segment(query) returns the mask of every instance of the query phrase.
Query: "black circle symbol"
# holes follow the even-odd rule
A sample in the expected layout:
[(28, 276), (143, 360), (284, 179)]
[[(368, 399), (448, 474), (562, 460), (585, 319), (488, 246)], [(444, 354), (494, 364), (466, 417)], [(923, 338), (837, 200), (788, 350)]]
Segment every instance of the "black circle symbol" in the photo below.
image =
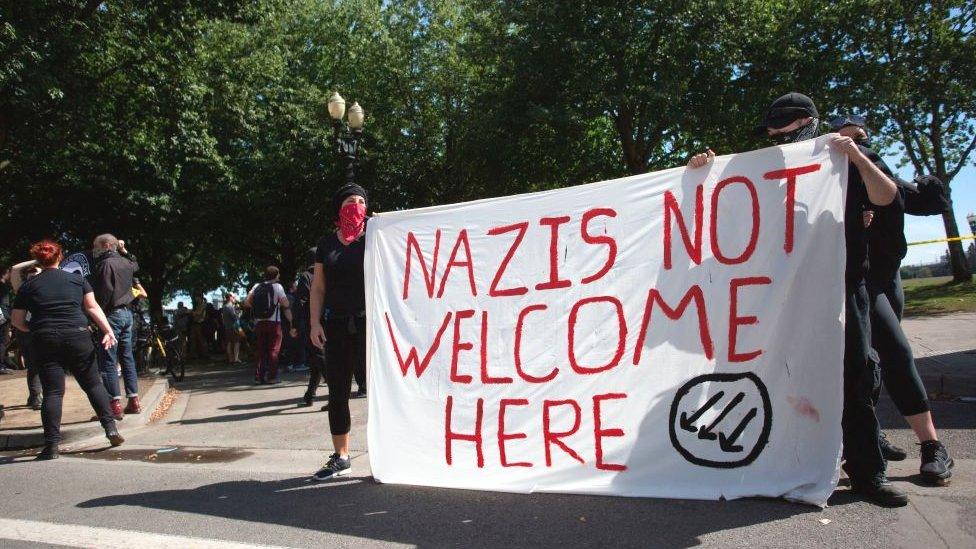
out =
[[(768, 443), (772, 424), (772, 408), (767, 388), (758, 376), (750, 372), (707, 374), (695, 377), (684, 384), (676, 393), (670, 409), (669, 422), (669, 433), (672, 446), (688, 461), (697, 465), (715, 468), (735, 468), (749, 465), (759, 456)], [(694, 405), (682, 404), (682, 399), (695, 390), (704, 404)], [(697, 447), (688, 449), (681, 439), (696, 441)], [(761, 428), (757, 429), (751, 425), (755, 419), (761, 419)], [(703, 447), (708, 450), (708, 457), (701, 456)], [(688, 433), (695, 433), (694, 438)]]

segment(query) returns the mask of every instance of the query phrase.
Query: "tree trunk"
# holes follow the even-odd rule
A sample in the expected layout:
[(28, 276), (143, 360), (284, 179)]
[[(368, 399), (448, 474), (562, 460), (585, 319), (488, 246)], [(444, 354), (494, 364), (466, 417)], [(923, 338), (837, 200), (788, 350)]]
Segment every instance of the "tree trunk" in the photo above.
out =
[[(962, 243), (961, 241), (957, 240), (948, 242), (949, 258), (953, 281), (957, 283), (972, 281), (971, 269), (967, 262)], [(960, 236), (953, 212), (950, 206), (950, 210), (942, 214), (944, 224), (947, 238), (956, 238)]]

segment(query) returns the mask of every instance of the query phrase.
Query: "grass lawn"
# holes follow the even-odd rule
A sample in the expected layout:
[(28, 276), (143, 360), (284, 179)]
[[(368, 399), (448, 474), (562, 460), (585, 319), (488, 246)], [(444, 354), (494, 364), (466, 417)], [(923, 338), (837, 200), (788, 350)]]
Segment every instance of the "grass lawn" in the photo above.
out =
[(933, 277), (928, 278), (904, 280), (905, 302), (905, 316), (917, 316), (934, 315), (955, 312), (976, 312), (976, 283), (970, 282), (959, 284), (948, 284), (952, 277)]

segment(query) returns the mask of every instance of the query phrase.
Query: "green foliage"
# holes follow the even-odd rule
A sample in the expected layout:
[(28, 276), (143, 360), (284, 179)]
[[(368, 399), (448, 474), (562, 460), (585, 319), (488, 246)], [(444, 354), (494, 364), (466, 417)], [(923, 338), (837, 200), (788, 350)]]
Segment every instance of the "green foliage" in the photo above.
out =
[(53, 235), (77, 250), (103, 231), (117, 232), (140, 258), (144, 282), (158, 305), (175, 290), (204, 290), (245, 283), (268, 263), (280, 264), (287, 278), (304, 266), (304, 251), (332, 227), (327, 204), (341, 177), (325, 102), (334, 89), (366, 108), (365, 154), (358, 175), (371, 192), (371, 209), (381, 211), (538, 190), (676, 166), (705, 146), (726, 154), (764, 145), (749, 132), (770, 100), (791, 89), (812, 95), (824, 114), (845, 110), (870, 113), (883, 147), (901, 148), (917, 169), (950, 177), (971, 159), (974, 136), (974, 7), (967, 2), (767, 0), (581, 1), (555, 4), (538, 0), (192, 0), (164, 1), (0, 0), (0, 240), (0, 263), (21, 259), (30, 239)]

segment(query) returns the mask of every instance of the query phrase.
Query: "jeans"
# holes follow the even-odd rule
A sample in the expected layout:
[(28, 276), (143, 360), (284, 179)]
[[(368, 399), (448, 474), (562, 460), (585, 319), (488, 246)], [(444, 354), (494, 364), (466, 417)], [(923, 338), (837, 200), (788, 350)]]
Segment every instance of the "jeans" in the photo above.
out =
[(138, 379), (135, 361), (133, 353), (132, 312), (126, 307), (119, 307), (106, 313), (107, 319), (119, 344), (107, 350), (100, 345), (98, 347), (98, 355), (99, 369), (106, 389), (113, 399), (121, 399), (116, 364), (121, 362), (122, 372), (127, 397), (138, 396)]
[(102, 425), (105, 429), (114, 428), (115, 424), (110, 405), (110, 398), (95, 367), (95, 351), (90, 333), (87, 328), (74, 328), (33, 333), (31, 339), (32, 357), (39, 368), (44, 397), (41, 411), (45, 444), (58, 444), (61, 438), (60, 431), (63, 398), (65, 390), (65, 370), (70, 371), (86, 394)]
[(912, 350), (900, 323), (904, 299), (900, 276), (896, 273), (893, 279), (883, 284), (869, 282), (867, 286), (870, 298), (871, 312), (872, 345), (879, 355), (882, 379), (885, 387), (899, 411), (904, 417), (926, 412), (930, 410), (926, 391), (915, 366)]
[(278, 378), (278, 365), (282, 342), (282, 335), (281, 324), (277, 322), (264, 320), (256, 323), (255, 330), (257, 336), (256, 347), (257, 354), (256, 363), (255, 380), (261, 382), (271, 381)]
[(870, 338), (871, 333), (869, 301), (868, 292), (863, 281), (859, 283), (848, 283), (845, 296), (846, 310), (844, 364), (844, 397), (842, 419), (843, 442), (848, 471), (852, 480), (870, 481), (884, 475), (886, 465), (881, 453), (879, 441), (880, 427), (875, 412), (875, 404), (880, 386), (880, 375), (876, 353), (871, 349)]

